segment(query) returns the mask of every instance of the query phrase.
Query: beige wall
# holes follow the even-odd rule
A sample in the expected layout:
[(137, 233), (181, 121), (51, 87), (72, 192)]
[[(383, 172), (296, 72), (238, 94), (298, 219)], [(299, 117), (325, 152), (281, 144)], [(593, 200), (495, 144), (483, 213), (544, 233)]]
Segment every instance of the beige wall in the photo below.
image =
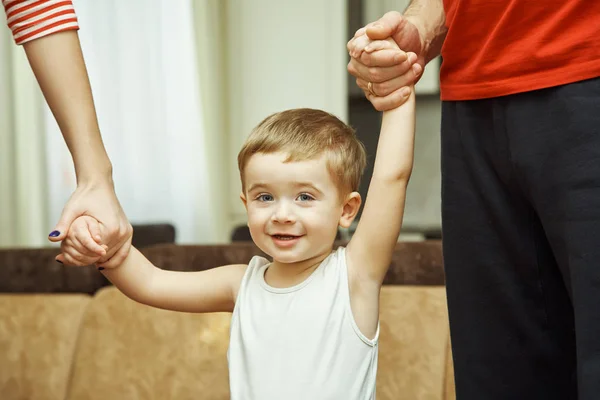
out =
[[(348, 83), (346, 65), (348, 60), (345, 45), (348, 39), (347, 15), (349, 11), (345, 0), (324, 1), (314, 0), (290, 3), (273, 0), (257, 0), (252, 2), (228, 1), (225, 18), (227, 29), (227, 69), (224, 86), (227, 91), (227, 134), (221, 145), (228, 147), (224, 157), (211, 170), (218, 171), (223, 192), (227, 198), (227, 213), (224, 217), (226, 239), (234, 226), (246, 224), (246, 216), (239, 198), (240, 187), (236, 161), (237, 154), (246, 136), (257, 123), (272, 112), (295, 107), (312, 107), (325, 109), (348, 121), (348, 96), (353, 87)], [(417, 128), (415, 166), (408, 194), (405, 218), (406, 230), (435, 229), (440, 228), (440, 185), (439, 134), (441, 103), (437, 95), (439, 61), (435, 60), (428, 68), (417, 88)], [(366, 2), (363, 17), (366, 22), (372, 16), (396, 4)], [(228, 179), (222, 174), (227, 169)]]
[(441, 102), (438, 95), (428, 95), (426, 96), (417, 96), (417, 123), (415, 143), (415, 155), (413, 171), (407, 194), (406, 209), (404, 217), (404, 225), (405, 231), (420, 230), (432, 230), (439, 229), (441, 225), (441, 184), (440, 161), (440, 135), (441, 113)]
[(238, 196), (241, 189), (236, 161), (238, 152), (245, 138), (254, 126), (271, 113), (294, 107), (307, 107), (324, 109), (347, 121), (346, 39), (347, 19), (346, 0), (310, 0), (287, 2), (276, 0), (255, 0), (251, 1), (233, 0), (228, 3), (227, 15), (228, 39), (228, 118), (228, 156), (224, 163), (229, 171), (228, 204), (229, 210), (227, 223), (230, 232), (233, 226), (246, 223), (246, 215)]

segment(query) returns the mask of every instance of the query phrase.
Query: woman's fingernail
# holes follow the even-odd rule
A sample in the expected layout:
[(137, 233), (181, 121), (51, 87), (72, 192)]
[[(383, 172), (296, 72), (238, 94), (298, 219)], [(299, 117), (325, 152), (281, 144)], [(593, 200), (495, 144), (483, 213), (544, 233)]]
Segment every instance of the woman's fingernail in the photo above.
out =
[(106, 268), (102, 267), (98, 267), (97, 269), (100, 271), (104, 270)]
[(57, 259), (55, 261), (59, 263), (59, 264), (63, 264), (63, 262)]
[(60, 232), (56, 230), (53, 231), (47, 236), (52, 237), (58, 237), (60, 234)]

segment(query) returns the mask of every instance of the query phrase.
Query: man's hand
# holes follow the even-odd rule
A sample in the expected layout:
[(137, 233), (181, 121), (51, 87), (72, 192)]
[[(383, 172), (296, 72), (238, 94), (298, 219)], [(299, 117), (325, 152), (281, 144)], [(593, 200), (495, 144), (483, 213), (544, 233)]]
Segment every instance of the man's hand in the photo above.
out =
[[(49, 240), (56, 242), (66, 239), (73, 223), (79, 216), (88, 216), (93, 218), (98, 222), (99, 230), (91, 230), (89, 236), (93, 240), (83, 240), (82, 245), (86, 250), (81, 255), (87, 259), (99, 256), (98, 265), (110, 268), (117, 266), (124, 260), (130, 249), (133, 230), (124, 213), (114, 191), (113, 185), (107, 182), (100, 183), (83, 183), (79, 185), (68, 201), (64, 208), (60, 219), (54, 230), (49, 234)], [(65, 258), (66, 265), (78, 265), (71, 262), (70, 258)], [(104, 249), (100, 244), (106, 245)]]
[[(403, 95), (410, 86), (415, 84), (421, 76), (426, 62), (425, 45), (417, 26), (410, 17), (406, 17), (397, 12), (389, 12), (377, 21), (358, 30), (347, 46), (351, 59), (348, 65), (348, 70), (350, 74), (357, 78), (357, 83), (360, 88), (368, 87), (371, 81), (371, 91), (374, 96), (367, 96), (376, 109), (380, 111), (390, 110), (403, 104), (407, 97)], [(380, 41), (392, 38), (400, 50), (388, 48), (377, 51), (369, 47), (373, 41)]]

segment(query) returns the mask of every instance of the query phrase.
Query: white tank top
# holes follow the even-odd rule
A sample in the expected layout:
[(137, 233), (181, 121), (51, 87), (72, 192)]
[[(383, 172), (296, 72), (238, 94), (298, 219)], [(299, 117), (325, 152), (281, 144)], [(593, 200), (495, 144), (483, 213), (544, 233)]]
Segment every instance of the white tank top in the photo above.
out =
[(264, 277), (269, 261), (262, 257), (253, 257), (242, 280), (231, 321), (230, 342), (228, 353), (231, 400), (313, 400), (327, 399), (352, 400), (375, 400), (379, 326), (374, 339), (370, 340), (361, 333), (356, 324), (351, 312), (345, 252), (345, 248), (341, 247), (327, 257), (307, 279), (298, 285), (287, 288), (273, 288), (265, 282)]

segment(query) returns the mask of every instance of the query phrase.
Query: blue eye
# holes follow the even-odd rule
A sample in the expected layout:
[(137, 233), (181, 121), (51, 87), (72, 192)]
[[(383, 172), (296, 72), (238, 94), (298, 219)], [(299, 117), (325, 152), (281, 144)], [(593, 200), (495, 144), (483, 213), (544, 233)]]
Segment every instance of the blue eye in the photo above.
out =
[(310, 201), (315, 199), (311, 196), (311, 195), (304, 193), (303, 193), (298, 196), (298, 200), (303, 201)]
[(268, 202), (273, 201), (273, 196), (268, 194), (262, 194), (257, 197), (257, 200), (264, 202)]

